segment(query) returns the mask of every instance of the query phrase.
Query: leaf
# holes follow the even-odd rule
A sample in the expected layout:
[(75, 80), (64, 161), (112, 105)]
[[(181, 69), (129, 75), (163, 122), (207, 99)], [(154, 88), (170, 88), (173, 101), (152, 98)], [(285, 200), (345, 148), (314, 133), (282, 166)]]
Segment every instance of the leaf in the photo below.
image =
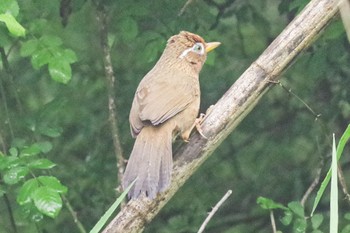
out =
[(348, 211), (344, 216), (344, 217), (346, 220), (350, 220), (350, 213)]
[(45, 47), (57, 47), (63, 44), (62, 39), (57, 36), (51, 35), (45, 35), (40, 38), (40, 40), (41, 44)]
[(18, 37), (25, 36), (25, 31), (24, 27), (20, 25), (14, 17), (10, 13), (6, 13), (4, 14), (0, 14), (0, 22), (6, 23), (5, 24), (6, 26), (9, 31), (13, 36)]
[(319, 227), (322, 223), (324, 218), (322, 214), (314, 214), (316, 215), (312, 216), (311, 221), (312, 227), (314, 230), (319, 228)]
[(70, 49), (65, 49), (63, 52), (63, 57), (66, 62), (71, 64), (72, 63), (76, 62), (78, 60), (76, 55), (74, 51)]
[(46, 153), (52, 150), (52, 146), (53, 147), (51, 142), (47, 141), (42, 141), (44, 142), (39, 142), (37, 143), (40, 148), (40, 150), (44, 153)]
[(288, 225), (292, 222), (293, 216), (292, 212), (288, 210), (289, 211), (285, 211), (284, 214), (284, 216), (279, 220), (281, 221), (283, 225), (287, 226)]
[(39, 69), (42, 66), (49, 63), (52, 57), (52, 55), (49, 50), (45, 49), (41, 49), (36, 51), (32, 54), (31, 61), (32, 64), (35, 69)]
[(348, 225), (346, 225), (341, 232), (342, 233), (349, 233), (350, 231), (350, 224)]
[(113, 213), (117, 207), (118, 207), (129, 191), (132, 186), (133, 186), (137, 179), (138, 178), (136, 178), (117, 199), (105, 213), (99, 220), (93, 228), (89, 233), (96, 233), (100, 232), (100, 231), (104, 225)]
[(20, 189), (16, 199), (18, 204), (21, 205), (23, 205), (29, 203), (31, 200), (31, 196), (35, 190), (39, 187), (39, 185), (38, 181), (34, 178), (28, 180), (24, 183)]
[(288, 203), (288, 206), (291, 211), (298, 216), (298, 217), (303, 218), (305, 217), (304, 213), (304, 209), (300, 203), (301, 202), (292, 202)]
[(346, 32), (345, 31), (342, 22), (339, 20), (335, 22), (328, 26), (323, 35), (322, 34), (322, 39), (328, 40), (332, 40), (337, 39), (343, 34)]
[(20, 54), (22, 57), (26, 57), (31, 55), (36, 51), (38, 50), (39, 45), (39, 41), (35, 39), (31, 40), (29, 40), (21, 44)]
[(55, 218), (59, 213), (62, 207), (62, 201), (60, 196), (56, 190), (54, 190), (49, 187), (45, 186), (42, 186), (37, 189), (36, 189), (32, 195), (33, 200), (35, 205), (40, 212), (52, 218)]
[(261, 208), (269, 210), (275, 209), (279, 209), (288, 210), (288, 208), (286, 208), (286, 207), (279, 203), (274, 202), (272, 199), (270, 199), (263, 197), (258, 197), (257, 200), (257, 204), (259, 204)]
[(50, 169), (56, 166), (56, 164), (51, 161), (47, 159), (36, 159), (38, 160), (34, 160), (34, 161), (29, 163), (28, 165), (30, 168), (39, 169)]
[(143, 60), (149, 63), (155, 61), (158, 57), (158, 52), (160, 51), (160, 47), (159, 46), (160, 42), (158, 41), (153, 41), (151, 42), (146, 44), (146, 45), (141, 55)]
[(299, 218), (295, 220), (293, 226), (293, 232), (298, 233), (305, 233), (307, 225), (306, 220), (305, 218)]
[(337, 174), (338, 170), (338, 166), (337, 153), (335, 140), (335, 136), (333, 133), (332, 159), (331, 166), (332, 170), (331, 175), (331, 182), (330, 203), (330, 225), (331, 233), (338, 233), (338, 176)]
[(39, 176), (40, 177), (37, 177), (38, 182), (42, 185), (50, 188), (58, 193), (66, 193), (67, 191), (67, 187), (61, 184), (61, 183), (56, 177), (50, 176)]
[(205, 64), (212, 66), (215, 64), (216, 54), (215, 52), (210, 52), (207, 57), (206, 62), (205, 60)]
[(120, 22), (119, 26), (121, 31), (121, 35), (123, 39), (125, 42), (129, 42), (134, 39), (135, 39), (138, 34), (138, 26), (136, 21), (130, 17), (124, 17)]
[(17, 183), (22, 179), (29, 173), (29, 169), (27, 167), (17, 166), (18, 167), (14, 167), (8, 170), (4, 173), (3, 180), (6, 184), (12, 185)]
[(13, 147), (12, 146), (9, 150), (10, 155), (14, 156), (14, 157), (18, 156), (18, 152), (17, 148)]
[(42, 126), (39, 128), (39, 132), (44, 135), (50, 137), (55, 138), (60, 136), (63, 130), (61, 129), (63, 128), (56, 127)]
[[(328, 184), (330, 180), (331, 174), (331, 169), (329, 169), (325, 178), (321, 184), (320, 188), (317, 193), (313, 206), (312, 213), (311, 211), (311, 216), (312, 216), (318, 205)], [(350, 137), (350, 123), (347, 128), (341, 137), (338, 144), (337, 149), (337, 160), (339, 160), (341, 156), (345, 146), (348, 141)]]
[(27, 147), (21, 150), (20, 152), (20, 156), (31, 156), (39, 154), (41, 151), (41, 150), (40, 146), (36, 143), (33, 144), (29, 147)]
[(51, 76), (52, 79), (60, 83), (67, 84), (70, 80), (72, 75), (71, 72), (71, 67), (69, 63), (65, 61), (61, 60), (52, 60), (49, 64), (49, 72)]
[(20, 164), (20, 159), (16, 156), (5, 156), (7, 157), (3, 156), (5, 157), (0, 157), (0, 170), (4, 170), (19, 166)]
[(14, 16), (16, 17), (18, 15), (19, 11), (19, 7), (17, 1), (13, 0), (1, 0), (0, 3), (0, 13), (9, 13)]

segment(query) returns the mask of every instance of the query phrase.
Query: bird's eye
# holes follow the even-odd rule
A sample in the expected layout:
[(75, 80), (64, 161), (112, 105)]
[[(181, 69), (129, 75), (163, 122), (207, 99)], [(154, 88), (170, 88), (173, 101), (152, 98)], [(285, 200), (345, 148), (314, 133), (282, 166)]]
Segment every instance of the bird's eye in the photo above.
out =
[(200, 54), (203, 54), (204, 48), (202, 43), (196, 43), (192, 48), (193, 51)]

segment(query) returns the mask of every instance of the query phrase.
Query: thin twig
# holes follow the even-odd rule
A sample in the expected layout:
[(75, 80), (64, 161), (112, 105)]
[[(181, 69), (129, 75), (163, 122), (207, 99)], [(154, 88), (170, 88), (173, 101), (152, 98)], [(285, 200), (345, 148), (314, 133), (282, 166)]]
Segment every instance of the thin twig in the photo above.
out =
[(179, 13), (178, 12), (178, 16), (180, 16), (184, 13), (187, 8), (194, 0), (188, 0), (181, 9)]
[(321, 117), (321, 114), (315, 112), (305, 101), (296, 94), (293, 92), (291, 88), (288, 88), (279, 81), (271, 81), (271, 83), (277, 84), (281, 86), (284, 90), (296, 98), (301, 102), (302, 102), (303, 105), (314, 115), (315, 119), (316, 120)]
[(343, 174), (341, 166), (340, 167), (338, 163), (338, 174), (339, 182), (342, 188), (342, 190), (345, 196), (345, 198), (350, 204), (350, 194), (349, 194), (345, 179)]
[(119, 186), (121, 184), (121, 180), (125, 169), (125, 161), (123, 156), (123, 152), (121, 144), (119, 135), (120, 135), (118, 127), (117, 110), (116, 105), (114, 100), (115, 96), (114, 94), (115, 88), (115, 77), (112, 65), (111, 59), (110, 48), (108, 44), (108, 34), (107, 25), (106, 12), (105, 8), (101, 5), (97, 5), (97, 17), (98, 25), (100, 33), (100, 38), (103, 51), (103, 58), (105, 74), (106, 79), (107, 83), (108, 95), (108, 102), (109, 118), (113, 140), (115, 156), (116, 156), (117, 164), (118, 176), (117, 178)]
[(220, 207), (227, 199), (232, 193), (232, 190), (228, 190), (227, 192), (213, 208), (211, 212), (209, 214), (205, 220), (202, 224), (200, 228), (197, 233), (202, 233), (204, 230), (206, 226), (210, 220), (214, 215)]
[(273, 233), (276, 233), (277, 231), (275, 220), (274, 215), (272, 210), (270, 210), (270, 216), (271, 222)]
[(16, 103), (17, 110), (22, 114), (23, 112), (22, 104), (18, 95), (17, 88), (15, 87), (14, 80), (14, 75), (9, 63), (8, 58), (8, 53), (7, 55), (3, 47), (0, 47), (1, 60), (4, 68), (9, 78), (9, 81), (12, 88), (13, 93)]
[(7, 208), (8, 214), (9, 212), (9, 217), (12, 229), (14, 233), (17, 233), (18, 232), (17, 229), (13, 213), (10, 201), (9, 200), (8, 195), (5, 193), (3, 196), (3, 198), (5, 202), (5, 204)]
[(316, 176), (311, 184), (303, 196), (300, 202), (303, 207), (304, 207), (305, 203), (310, 195), (317, 186), (319, 183), (321, 175), (321, 172), (324, 165), (324, 159), (322, 158), (320, 162), (319, 168), (317, 169)]
[(69, 212), (73, 218), (74, 222), (77, 226), (77, 229), (78, 227), (80, 233), (85, 233), (87, 232), (84, 227), (82, 223), (79, 220), (76, 213), (72, 207), (69, 201), (66, 197), (65, 195), (61, 195), (61, 197), (63, 200)]

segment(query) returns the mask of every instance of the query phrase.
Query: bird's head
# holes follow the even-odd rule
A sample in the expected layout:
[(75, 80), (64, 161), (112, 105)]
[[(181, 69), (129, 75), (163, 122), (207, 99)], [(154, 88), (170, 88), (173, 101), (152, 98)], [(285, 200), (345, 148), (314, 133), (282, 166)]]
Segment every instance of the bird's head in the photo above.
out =
[(220, 45), (220, 42), (205, 42), (203, 38), (195, 34), (186, 31), (182, 31), (178, 34), (173, 36), (169, 39), (164, 53), (166, 53), (173, 59), (175, 59), (174, 62), (180, 65), (185, 69), (190, 69), (198, 73), (199, 73), (207, 57), (207, 53), (211, 51)]

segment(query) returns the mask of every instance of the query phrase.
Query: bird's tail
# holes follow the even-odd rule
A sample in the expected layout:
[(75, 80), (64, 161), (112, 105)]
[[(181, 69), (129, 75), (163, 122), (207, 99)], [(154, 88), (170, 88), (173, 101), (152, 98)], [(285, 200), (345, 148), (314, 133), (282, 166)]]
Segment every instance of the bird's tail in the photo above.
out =
[(146, 126), (141, 131), (137, 137), (126, 168), (122, 181), (123, 189), (126, 189), (137, 177), (137, 180), (129, 192), (129, 198), (137, 198), (141, 193), (145, 193), (149, 198), (154, 199), (158, 193), (164, 191), (170, 184), (173, 163), (172, 156), (172, 131), (162, 127)]

